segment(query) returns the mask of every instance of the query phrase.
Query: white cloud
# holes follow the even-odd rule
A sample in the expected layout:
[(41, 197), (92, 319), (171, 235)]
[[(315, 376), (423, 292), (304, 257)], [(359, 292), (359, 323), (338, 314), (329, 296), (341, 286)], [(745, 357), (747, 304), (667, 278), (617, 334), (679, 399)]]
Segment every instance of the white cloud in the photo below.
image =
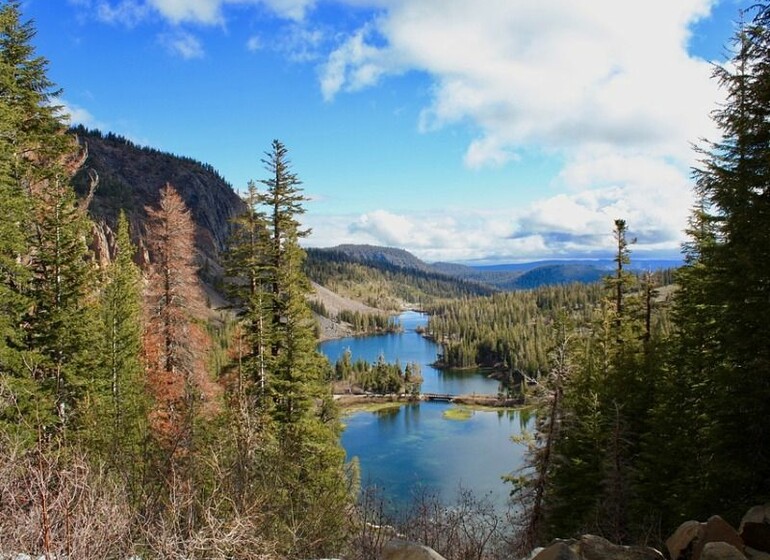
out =
[(93, 116), (88, 110), (82, 107), (69, 103), (65, 100), (59, 99), (56, 103), (61, 106), (61, 112), (72, 126), (81, 125), (87, 128), (106, 129), (107, 127)]
[(609, 153), (577, 153), (565, 166), (559, 178), (566, 192), (541, 199), (521, 208), (482, 211), (471, 207), (454, 210), (442, 209), (398, 214), (381, 209), (358, 215), (334, 216), (312, 213), (307, 214), (314, 231), (309, 241), (313, 246), (331, 246), (343, 243), (366, 243), (404, 248), (426, 261), (516, 261), (578, 256), (607, 257), (613, 254), (612, 228), (615, 219), (626, 219), (632, 236), (639, 238), (632, 251), (638, 255), (677, 255), (685, 236), (683, 230), (692, 201), (691, 185), (687, 174), (677, 165), (641, 155), (625, 156)]
[(382, 75), (395, 72), (395, 66), (390, 63), (389, 51), (372, 45), (367, 42), (371, 30), (371, 26), (365, 26), (352, 35), (341, 45), (331, 53), (321, 72), (321, 90), (325, 100), (331, 100), (341, 90), (349, 92), (356, 91), (375, 84)]
[(178, 30), (169, 34), (162, 35), (160, 39), (162, 43), (170, 52), (183, 58), (189, 60), (203, 57), (205, 53), (202, 45), (198, 39), (194, 35), (182, 30)]
[(149, 5), (153, 6), (160, 14), (174, 23), (190, 22), (213, 25), (223, 23), (221, 9), (224, 2), (221, 0), (147, 0)]
[(293, 22), (283, 29), (275, 44), (276, 49), (280, 51), (293, 62), (309, 62), (318, 60), (322, 55), (321, 48), (325, 38), (325, 32), (320, 28), (315, 28), (305, 23)]
[[(690, 145), (702, 138), (717, 138), (716, 128), (708, 116), (721, 96), (708, 62), (688, 55), (689, 27), (708, 15), (715, 0), (655, 0), (645, 3), (615, 0), (534, 2), (530, 0), (421, 0), (394, 0), (383, 6), (377, 18), (340, 41), (321, 69), (320, 86), (325, 99), (372, 86), (392, 75), (412, 70), (427, 73), (433, 80), (432, 97), (421, 113), (418, 128), (427, 134), (449, 126), (463, 125), (479, 132), (466, 149), (464, 161), (469, 169), (521, 162), (532, 152), (555, 156), (566, 163), (553, 184), (567, 193), (538, 201), (509, 219), (509, 239), (492, 241), (486, 251), (491, 254), (530, 255), (541, 250), (543, 256), (580, 252), (590, 254), (609, 249), (613, 219), (625, 218), (640, 240), (636, 250), (676, 250), (684, 238), (683, 231), (692, 202), (690, 172), (695, 156)], [(375, 239), (396, 239), (388, 221), (369, 213), (366, 231)], [(452, 253), (450, 243), (432, 251)], [(459, 229), (454, 233), (463, 236), (470, 232)]]
[(72, 3), (87, 8), (95, 8), (97, 18), (108, 23), (119, 23), (129, 26), (133, 26), (145, 19), (153, 12), (158, 14), (174, 25), (189, 23), (208, 25), (221, 25), (225, 23), (224, 8), (229, 5), (263, 6), (281, 18), (297, 21), (303, 20), (307, 12), (315, 6), (316, 0), (68, 0)]
[(674, 7), (666, 0), (652, 0), (646, 3), (610, 0), (579, 2), (556, 0), (546, 3), (523, 0), (424, 0), (419, 2), (393, 1), (377, 20), (350, 35), (329, 57), (321, 76), (321, 90), (328, 100), (343, 91), (354, 91), (373, 84), (384, 75), (411, 69), (426, 72), (435, 78), (434, 100), (422, 111), (421, 126), (425, 131), (468, 120), (480, 128), (480, 137), (470, 146), (465, 161), (471, 166), (504, 163), (518, 146), (535, 143), (558, 149), (590, 144), (634, 147), (688, 158), (689, 141), (697, 140), (708, 129), (708, 113), (713, 106), (716, 86), (710, 79), (710, 68), (705, 61), (693, 59), (685, 52), (689, 25), (707, 14), (714, 0), (679, 0)]

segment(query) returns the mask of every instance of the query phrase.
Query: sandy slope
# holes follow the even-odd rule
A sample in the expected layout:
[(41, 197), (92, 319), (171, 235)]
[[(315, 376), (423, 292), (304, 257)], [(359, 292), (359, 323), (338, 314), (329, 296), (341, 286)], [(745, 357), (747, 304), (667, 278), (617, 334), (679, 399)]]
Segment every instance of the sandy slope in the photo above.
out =
[[(321, 302), (328, 311), (331, 316), (335, 316), (341, 311), (345, 310), (369, 313), (379, 313), (380, 310), (366, 305), (360, 302), (341, 296), (318, 284), (312, 282), (313, 293), (309, 298)], [(340, 323), (324, 317), (316, 316), (321, 327), (320, 341), (348, 336), (352, 334), (350, 327), (345, 323)]]

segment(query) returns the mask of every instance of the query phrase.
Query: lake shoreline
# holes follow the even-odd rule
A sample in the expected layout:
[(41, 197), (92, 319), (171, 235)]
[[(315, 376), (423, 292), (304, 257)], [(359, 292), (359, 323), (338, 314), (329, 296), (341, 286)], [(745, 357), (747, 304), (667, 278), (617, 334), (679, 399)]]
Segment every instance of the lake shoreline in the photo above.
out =
[[(362, 394), (334, 394), (333, 398), (342, 409), (373, 404), (398, 403), (414, 403), (428, 401), (432, 399), (421, 395), (400, 395), (396, 394), (388, 395)], [(527, 405), (524, 398), (504, 398), (494, 395), (482, 395), (472, 394), (470, 395), (456, 395), (450, 396), (445, 400), (453, 404), (495, 408), (514, 408)]]

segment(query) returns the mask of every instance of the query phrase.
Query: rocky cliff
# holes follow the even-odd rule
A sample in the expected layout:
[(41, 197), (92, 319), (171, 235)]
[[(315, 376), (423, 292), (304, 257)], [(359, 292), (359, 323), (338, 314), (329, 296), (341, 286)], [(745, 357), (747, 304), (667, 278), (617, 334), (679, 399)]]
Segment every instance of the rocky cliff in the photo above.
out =
[(174, 186), (187, 204), (196, 225), (196, 244), (204, 276), (215, 277), (220, 273), (220, 254), (224, 250), (230, 229), (230, 220), (245, 209), (243, 203), (232, 187), (209, 165), (149, 148), (139, 146), (119, 136), (92, 131), (79, 127), (72, 130), (89, 156), (75, 178), (75, 186), (81, 196), (85, 195), (88, 187), (88, 174), (95, 171), (98, 175), (98, 184), (89, 207), (89, 212), (95, 224), (94, 249), (98, 259), (108, 260), (113, 244), (113, 234), (120, 210), (125, 210), (131, 225), (132, 237), (147, 258), (144, 240), (146, 214), (145, 207), (158, 205), (160, 189), (168, 182)]

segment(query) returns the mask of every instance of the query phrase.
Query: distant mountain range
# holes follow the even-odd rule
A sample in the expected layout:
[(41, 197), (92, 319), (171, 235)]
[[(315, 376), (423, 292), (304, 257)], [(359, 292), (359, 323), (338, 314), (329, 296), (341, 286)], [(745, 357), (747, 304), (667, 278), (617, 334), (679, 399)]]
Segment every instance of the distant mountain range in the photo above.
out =
[[(95, 224), (93, 245), (99, 259), (108, 259), (114, 236), (113, 232), (119, 209), (125, 211), (131, 223), (134, 240), (144, 252), (145, 207), (157, 205), (160, 189), (167, 181), (174, 185), (190, 208), (196, 227), (196, 245), (205, 277), (212, 281), (221, 274), (220, 257), (226, 245), (233, 217), (244, 211), (245, 206), (235, 191), (210, 165), (137, 145), (121, 137), (78, 127), (72, 130), (89, 153), (83, 170), (75, 179), (75, 186), (81, 195), (85, 195), (87, 180), (86, 173), (90, 170), (97, 172), (100, 180), (89, 209)], [(437, 297), (458, 297), (572, 282), (594, 282), (607, 275), (614, 265), (611, 259), (597, 260), (552, 260), (522, 263), (476, 266), (445, 262), (427, 263), (404, 249), (369, 245), (347, 244), (334, 247), (308, 250), (308, 274), (318, 283), (332, 283), (335, 275), (344, 276), (351, 293), (357, 283), (359, 291), (372, 290), (374, 286), (388, 286), (390, 301), (417, 301)], [(631, 268), (655, 270), (678, 267), (682, 262), (673, 260), (647, 260), (635, 259)], [(350, 268), (354, 263), (366, 268), (365, 278)], [(335, 267), (329, 265), (336, 262), (345, 264)]]
[[(597, 281), (608, 275), (614, 269), (614, 261), (610, 259), (592, 260), (552, 260), (494, 265), (474, 266), (448, 262), (427, 263), (405, 250), (380, 246), (347, 244), (329, 248), (311, 249), (310, 254), (311, 258), (338, 259), (378, 268), (397, 269), (405, 273), (411, 271), (421, 274), (437, 275), (497, 291), (535, 288), (540, 286), (572, 283), (576, 282), (589, 283)], [(682, 264), (680, 260), (649, 259), (633, 261), (630, 269), (635, 270), (649, 270), (653, 271), (678, 267)]]

